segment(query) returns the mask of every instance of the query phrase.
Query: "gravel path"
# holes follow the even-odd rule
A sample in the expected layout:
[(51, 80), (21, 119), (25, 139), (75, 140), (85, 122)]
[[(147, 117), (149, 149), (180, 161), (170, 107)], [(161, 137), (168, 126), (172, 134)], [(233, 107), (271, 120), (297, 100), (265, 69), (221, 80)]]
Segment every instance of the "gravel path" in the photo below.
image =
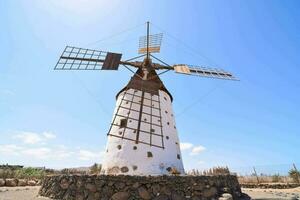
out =
[[(245, 193), (249, 195), (253, 200), (300, 200), (300, 186), (299, 188), (291, 189), (242, 189), (243, 193)], [(38, 196), (39, 186), (34, 186), (36, 187), (0, 187), (0, 200), (50, 200), (52, 199)]]

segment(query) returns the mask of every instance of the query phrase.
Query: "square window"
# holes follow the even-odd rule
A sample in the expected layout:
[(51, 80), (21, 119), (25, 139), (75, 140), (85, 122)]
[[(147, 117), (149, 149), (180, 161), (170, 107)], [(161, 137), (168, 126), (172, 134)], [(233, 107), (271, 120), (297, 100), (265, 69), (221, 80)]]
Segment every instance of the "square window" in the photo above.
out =
[(119, 128), (125, 128), (127, 125), (127, 119), (122, 119), (120, 120), (120, 124)]

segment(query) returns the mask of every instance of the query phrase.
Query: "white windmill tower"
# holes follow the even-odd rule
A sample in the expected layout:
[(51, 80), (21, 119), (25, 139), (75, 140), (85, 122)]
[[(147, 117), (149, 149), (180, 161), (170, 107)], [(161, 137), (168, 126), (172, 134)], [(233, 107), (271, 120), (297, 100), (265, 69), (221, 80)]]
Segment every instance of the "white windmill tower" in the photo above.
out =
[[(175, 117), (172, 108), (172, 96), (166, 88), (156, 72), (156, 70), (166, 70), (161, 73), (173, 70), (178, 73), (207, 77), (234, 80), (237, 79), (231, 74), (222, 70), (209, 68), (189, 66), (181, 64), (171, 66), (162, 61), (151, 54), (159, 52), (162, 38), (162, 34), (149, 35), (149, 22), (147, 22), (147, 36), (140, 38), (139, 49), (140, 56), (125, 61), (121, 61), (122, 54), (79, 48), (67, 46), (60, 58), (55, 68), (57, 70), (118, 70), (119, 65), (124, 65), (128, 70), (132, 71), (128, 66), (138, 68), (129, 82), (116, 96), (117, 101), (113, 116), (112, 122), (108, 134), (108, 138), (104, 161), (102, 164), (102, 174), (116, 175), (120, 174), (129, 175), (159, 175), (175, 173), (183, 174), (184, 170), (175, 121)], [(143, 61), (132, 61), (142, 57), (145, 57)], [(153, 63), (151, 58), (156, 60), (160, 63)]]

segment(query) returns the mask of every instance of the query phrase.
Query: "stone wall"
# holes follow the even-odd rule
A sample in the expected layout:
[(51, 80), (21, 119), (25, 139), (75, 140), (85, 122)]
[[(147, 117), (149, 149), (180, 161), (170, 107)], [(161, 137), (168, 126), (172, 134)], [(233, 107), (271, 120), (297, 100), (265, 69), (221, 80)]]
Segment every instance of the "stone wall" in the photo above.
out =
[(4, 187), (4, 186), (8, 187), (25, 186), (35, 186), (40, 184), (40, 181), (38, 180), (32, 180), (22, 179), (10, 178), (4, 179), (0, 178), (0, 187)]
[(244, 184), (245, 183), (241, 184), (240, 183), (241, 187), (246, 188), (253, 188), (270, 189), (286, 189), (295, 188), (300, 186), (300, 184), (296, 183), (264, 183), (256, 184), (252, 183)]
[(154, 177), (136, 176), (105, 176), (107, 175), (94, 176), (72, 175), (73, 176), (62, 175), (60, 176), (49, 176), (45, 177), (42, 183), (42, 186), (39, 192), (40, 195), (56, 199), (96, 200), (109, 200), (107, 199), (118, 200), (148, 199), (163, 200), (171, 199), (178, 200), (188, 199), (199, 200), (209, 200), (218, 199), (223, 193), (227, 193), (227, 195), (223, 195), (220, 199), (224, 199), (225, 196), (232, 197), (237, 200), (241, 194), (241, 190), (236, 176), (231, 175), (217, 176), (158, 176)]

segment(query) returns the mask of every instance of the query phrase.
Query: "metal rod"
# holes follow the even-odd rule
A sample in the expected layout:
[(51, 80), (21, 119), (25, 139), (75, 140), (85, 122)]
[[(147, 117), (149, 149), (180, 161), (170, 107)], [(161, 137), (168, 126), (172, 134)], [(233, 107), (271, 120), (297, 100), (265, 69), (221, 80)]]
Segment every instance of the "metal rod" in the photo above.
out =
[(147, 61), (149, 58), (149, 21), (147, 21)]

